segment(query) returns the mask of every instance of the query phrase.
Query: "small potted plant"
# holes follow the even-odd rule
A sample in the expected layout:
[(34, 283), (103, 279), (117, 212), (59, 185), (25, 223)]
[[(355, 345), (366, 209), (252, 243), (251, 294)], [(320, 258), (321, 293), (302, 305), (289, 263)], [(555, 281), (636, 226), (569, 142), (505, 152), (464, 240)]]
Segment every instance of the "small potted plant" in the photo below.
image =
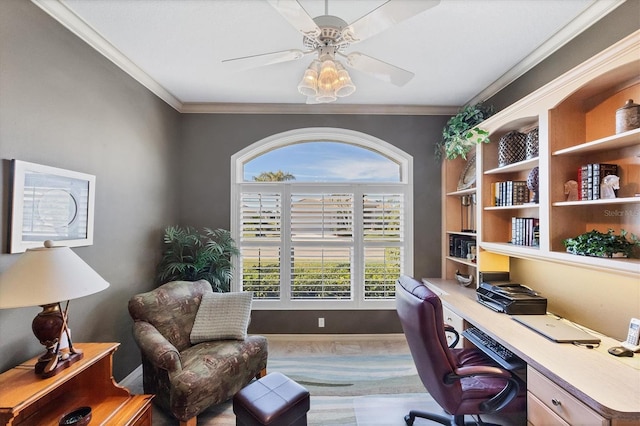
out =
[(634, 252), (636, 248), (640, 247), (640, 241), (636, 235), (630, 233), (630, 241), (627, 237), (628, 233), (622, 228), (620, 235), (615, 235), (613, 229), (609, 229), (605, 234), (596, 230), (590, 231), (573, 238), (568, 238), (563, 241), (566, 248), (567, 252), (578, 255), (600, 257), (634, 257)]
[(478, 127), (477, 125), (495, 113), (493, 106), (487, 106), (482, 103), (478, 103), (473, 105), (468, 105), (463, 108), (454, 116), (450, 118), (443, 129), (442, 136), (442, 140), (436, 144), (436, 158), (442, 158), (443, 154), (449, 160), (457, 158), (459, 155), (466, 160), (466, 154), (476, 145), (489, 142), (489, 136), (488, 132)]

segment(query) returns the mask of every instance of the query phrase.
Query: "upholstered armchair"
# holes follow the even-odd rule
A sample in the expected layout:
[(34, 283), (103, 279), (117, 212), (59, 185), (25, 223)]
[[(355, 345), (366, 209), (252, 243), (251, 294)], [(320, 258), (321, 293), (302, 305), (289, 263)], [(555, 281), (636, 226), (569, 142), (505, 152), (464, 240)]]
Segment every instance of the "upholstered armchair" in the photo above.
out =
[[(181, 426), (196, 426), (197, 415), (209, 407), (226, 401), (256, 377), (261, 377), (266, 374), (268, 348), (266, 337), (245, 335), (251, 305), (243, 302), (227, 302), (226, 296), (237, 300), (238, 293), (213, 293), (208, 281), (201, 280), (196, 282), (176, 281), (165, 284), (149, 292), (136, 295), (130, 299), (128, 306), (129, 312), (134, 321), (133, 330), (134, 339), (140, 348), (143, 368), (143, 384), (145, 393), (156, 395), (153, 401), (180, 421)], [(211, 330), (202, 329), (203, 324), (214, 328), (213, 335), (206, 336)], [(206, 301), (208, 312), (204, 315)], [(224, 327), (233, 329), (226, 333)], [(195, 331), (199, 326), (199, 336)]]

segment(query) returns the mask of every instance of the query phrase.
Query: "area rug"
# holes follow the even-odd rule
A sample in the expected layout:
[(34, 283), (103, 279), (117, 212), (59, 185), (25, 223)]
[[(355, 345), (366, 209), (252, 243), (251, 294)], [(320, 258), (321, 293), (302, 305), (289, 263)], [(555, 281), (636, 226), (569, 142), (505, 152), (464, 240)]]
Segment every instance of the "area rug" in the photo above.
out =
[[(311, 408), (308, 414), (308, 424), (315, 426), (392, 425), (404, 425), (403, 417), (408, 411), (407, 407), (422, 407), (424, 402), (432, 401), (419, 380), (411, 355), (337, 355), (274, 357), (269, 359), (268, 372), (281, 372), (307, 388), (311, 396)], [(235, 419), (230, 401), (204, 411), (198, 418), (198, 426), (235, 426)], [(154, 406), (153, 419), (153, 426), (173, 426), (179, 423)], [(141, 393), (141, 378), (128, 387), (134, 392)]]

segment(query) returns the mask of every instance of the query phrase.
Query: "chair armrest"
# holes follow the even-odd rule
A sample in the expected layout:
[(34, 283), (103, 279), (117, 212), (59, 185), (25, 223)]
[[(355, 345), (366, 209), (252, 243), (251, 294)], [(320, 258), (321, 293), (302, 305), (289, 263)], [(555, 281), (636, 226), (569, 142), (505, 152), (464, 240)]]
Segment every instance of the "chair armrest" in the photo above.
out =
[(519, 381), (513, 377), (512, 373), (507, 370), (501, 368), (490, 366), (469, 366), (455, 369), (454, 373), (446, 375), (444, 380), (446, 384), (451, 384), (458, 380), (466, 377), (483, 376), (501, 379), (505, 379), (506, 383), (503, 389), (491, 398), (481, 403), (480, 408), (486, 413), (492, 413), (501, 410), (507, 405), (519, 394), (520, 388)]
[(453, 342), (449, 344), (449, 348), (454, 348), (457, 344), (458, 343), (460, 338), (459, 334), (455, 328), (449, 324), (444, 323), (444, 327), (445, 333), (450, 333), (454, 334), (455, 337)]
[(133, 336), (140, 349), (144, 355), (153, 365), (166, 370), (171, 373), (178, 372), (182, 370), (180, 353), (153, 325), (144, 321), (135, 321), (133, 327)]

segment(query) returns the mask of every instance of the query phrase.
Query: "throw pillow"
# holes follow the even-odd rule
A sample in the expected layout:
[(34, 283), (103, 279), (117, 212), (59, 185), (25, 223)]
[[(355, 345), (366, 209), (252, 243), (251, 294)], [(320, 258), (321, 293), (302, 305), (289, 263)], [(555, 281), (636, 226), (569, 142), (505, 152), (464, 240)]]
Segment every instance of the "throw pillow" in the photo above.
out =
[(221, 293), (214, 292), (204, 294), (197, 312), (193, 327), (190, 336), (191, 343), (195, 344), (206, 341), (235, 339), (240, 340), (244, 340), (247, 335), (247, 329), (249, 324), (253, 292), (243, 292)]

